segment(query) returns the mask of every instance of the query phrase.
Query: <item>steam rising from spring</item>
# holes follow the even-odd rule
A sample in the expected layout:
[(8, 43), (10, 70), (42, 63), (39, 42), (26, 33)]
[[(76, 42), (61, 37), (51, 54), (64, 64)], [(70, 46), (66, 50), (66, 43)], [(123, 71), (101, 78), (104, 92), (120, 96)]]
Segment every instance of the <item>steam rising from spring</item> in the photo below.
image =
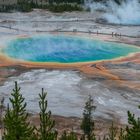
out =
[(107, 12), (102, 16), (108, 21), (106, 22), (117, 24), (135, 25), (140, 25), (140, 4), (139, 0), (127, 0), (123, 1), (120, 5), (113, 1), (109, 0), (107, 3), (99, 2), (100, 3), (92, 2), (90, 1), (86, 2), (86, 4), (91, 10), (92, 13), (95, 10), (104, 10)]

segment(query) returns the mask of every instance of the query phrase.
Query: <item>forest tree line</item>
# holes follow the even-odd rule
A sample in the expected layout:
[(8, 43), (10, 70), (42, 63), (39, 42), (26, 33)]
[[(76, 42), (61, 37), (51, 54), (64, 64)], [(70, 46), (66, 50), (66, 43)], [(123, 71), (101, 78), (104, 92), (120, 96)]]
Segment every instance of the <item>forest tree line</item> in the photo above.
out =
[[(13, 5), (9, 5), (8, 7), (8, 5), (0, 7), (0, 12), (7, 12), (14, 11), (29, 12), (33, 9), (36, 8), (42, 9), (46, 9), (53, 12), (61, 12), (70, 11), (68, 12), (75, 11), (79, 11), (86, 10), (85, 6), (84, 8), (84, 2), (85, 4), (86, 0), (17, 0), (17, 4)], [(87, 2), (91, 1), (96, 2), (101, 2), (105, 3), (109, 1), (110, 0), (87, 0)], [(113, 1), (119, 5), (121, 5), (121, 3), (126, 1), (128, 0), (111, 0)]]

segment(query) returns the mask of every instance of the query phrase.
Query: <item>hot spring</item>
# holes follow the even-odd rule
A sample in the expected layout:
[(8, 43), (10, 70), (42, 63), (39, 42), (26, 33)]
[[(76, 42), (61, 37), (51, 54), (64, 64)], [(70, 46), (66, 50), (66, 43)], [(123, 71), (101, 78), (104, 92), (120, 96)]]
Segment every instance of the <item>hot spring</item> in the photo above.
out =
[(35, 62), (46, 62), (67, 63), (88, 62), (103, 60), (108, 60), (121, 57), (126, 56), (132, 53), (140, 52), (140, 48), (120, 43), (108, 42), (99, 40), (95, 40), (86, 38), (75, 37), (59, 35), (37, 35), (39, 36), (35, 36), (27, 38), (21, 38), (15, 39), (7, 43), (6, 47), (4, 47), (1, 51), (7, 56), (11, 58), (20, 60), (24, 61)]

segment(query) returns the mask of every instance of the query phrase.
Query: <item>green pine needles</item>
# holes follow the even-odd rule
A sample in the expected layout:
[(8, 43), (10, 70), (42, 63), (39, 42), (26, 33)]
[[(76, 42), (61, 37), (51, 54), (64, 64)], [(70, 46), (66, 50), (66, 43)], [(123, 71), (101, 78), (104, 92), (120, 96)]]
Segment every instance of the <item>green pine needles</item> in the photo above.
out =
[(4, 134), (4, 140), (30, 140), (32, 139), (32, 135), (34, 130), (34, 128), (30, 126), (30, 125), (27, 121), (28, 114), (26, 112), (26, 103), (24, 103), (24, 99), (20, 93), (20, 86), (19, 88), (16, 81), (15, 83), (15, 88), (14, 88), (12, 93), (11, 94), (12, 97), (10, 98), (11, 108), (10, 108), (8, 104), (8, 106), (6, 114), (4, 120), (5, 131)]
[(78, 140), (78, 137), (77, 136), (73, 131), (68, 134), (66, 131), (64, 131), (59, 140)]
[(40, 111), (40, 123), (39, 136), (39, 140), (55, 140), (57, 136), (57, 132), (52, 129), (54, 129), (55, 123), (51, 118), (51, 111), (48, 111), (47, 113), (47, 101), (46, 99), (47, 93), (44, 93), (44, 91), (42, 88), (42, 92), (43, 93), (39, 94), (40, 99), (39, 103)]
[(125, 140), (140, 140), (140, 118), (138, 117), (139, 118), (135, 118), (135, 115), (130, 113), (130, 111), (128, 111), (128, 123), (132, 126), (130, 127), (127, 126), (126, 128), (126, 132), (127, 132)]
[(93, 105), (93, 100), (91, 96), (89, 94), (89, 97), (86, 103), (85, 102), (85, 106), (83, 114), (83, 118), (81, 126), (82, 131), (83, 129), (84, 134), (83, 139), (91, 140), (95, 140), (95, 136), (93, 131), (94, 129), (93, 113), (94, 110), (95, 112), (96, 106)]

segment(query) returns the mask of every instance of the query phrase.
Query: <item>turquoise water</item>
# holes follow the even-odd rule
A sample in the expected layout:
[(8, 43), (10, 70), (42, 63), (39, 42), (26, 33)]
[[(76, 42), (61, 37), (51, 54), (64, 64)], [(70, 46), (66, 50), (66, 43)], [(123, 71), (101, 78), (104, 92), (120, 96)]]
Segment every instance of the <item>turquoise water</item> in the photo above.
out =
[(30, 38), (18, 39), (10, 41), (7, 45), (2, 51), (3, 53), (12, 58), (18, 59), (26, 61), (37, 62), (53, 62), (68, 63), (85, 62), (101, 60), (106, 60), (128, 55), (130, 53), (140, 52), (140, 49), (136, 47), (132, 47), (128, 45), (103, 41), (86, 39), (76, 37), (64, 36), (58, 35), (60, 36), (51, 35), (47, 35), (45, 36), (37, 36)]

